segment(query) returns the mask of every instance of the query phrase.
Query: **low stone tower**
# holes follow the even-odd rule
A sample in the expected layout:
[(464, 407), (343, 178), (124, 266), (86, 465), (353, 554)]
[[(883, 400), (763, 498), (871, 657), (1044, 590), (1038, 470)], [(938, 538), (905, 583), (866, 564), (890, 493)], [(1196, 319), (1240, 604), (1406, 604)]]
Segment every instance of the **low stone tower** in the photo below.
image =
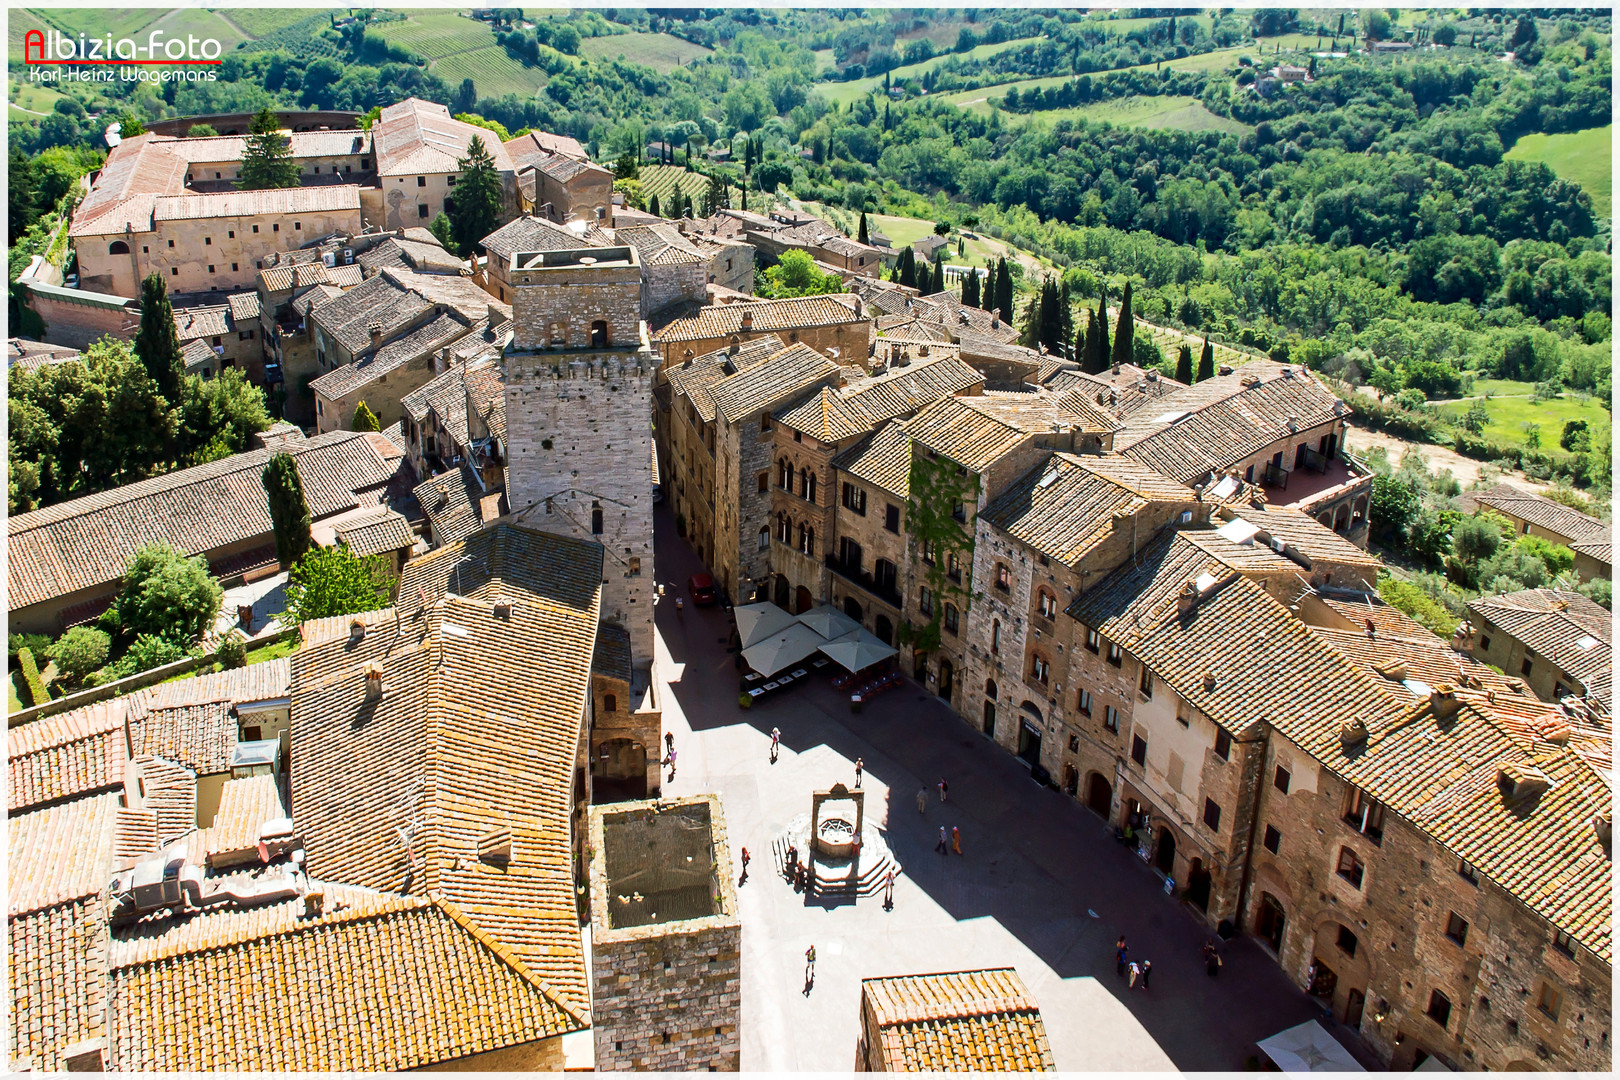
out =
[(651, 390), (657, 360), (647, 341), (640, 262), (633, 247), (611, 247), (516, 253), (507, 272), (513, 291), (514, 338), (504, 357), (508, 456), (508, 501), (514, 520), (529, 527), (600, 542), (605, 549), (602, 618), (628, 630), (637, 683), (645, 689), (653, 655), (654, 584), (652, 509), (653, 466)]
[(593, 807), (590, 814), (589, 867), (592, 932), (593, 1029), (597, 1071), (739, 1071), (741, 930), (727, 835), (718, 796), (702, 795), (666, 802), (635, 802)]

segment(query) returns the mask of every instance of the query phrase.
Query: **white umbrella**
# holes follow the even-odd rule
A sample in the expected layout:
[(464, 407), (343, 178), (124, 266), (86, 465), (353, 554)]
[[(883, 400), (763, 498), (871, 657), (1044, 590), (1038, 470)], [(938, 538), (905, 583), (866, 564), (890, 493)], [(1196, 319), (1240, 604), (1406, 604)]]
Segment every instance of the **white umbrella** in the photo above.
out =
[(767, 638), (744, 650), (744, 658), (754, 670), (765, 676), (771, 676), (813, 654), (824, 643), (822, 638), (808, 627), (795, 623), (778, 633)]
[(1283, 1072), (1365, 1072), (1365, 1068), (1317, 1021), (1311, 1020), (1286, 1030), (1258, 1043), (1259, 1047)]
[(742, 648), (746, 649), (775, 634), (794, 622), (793, 616), (771, 602), (761, 602), (735, 607), (734, 613)]
[(833, 641), (861, 627), (857, 621), (827, 605), (819, 605), (797, 616), (797, 621), (809, 627), (825, 639)]
[(857, 626), (855, 630), (821, 646), (821, 652), (851, 672), (860, 671), (896, 654), (898, 650), (885, 644), (873, 634)]

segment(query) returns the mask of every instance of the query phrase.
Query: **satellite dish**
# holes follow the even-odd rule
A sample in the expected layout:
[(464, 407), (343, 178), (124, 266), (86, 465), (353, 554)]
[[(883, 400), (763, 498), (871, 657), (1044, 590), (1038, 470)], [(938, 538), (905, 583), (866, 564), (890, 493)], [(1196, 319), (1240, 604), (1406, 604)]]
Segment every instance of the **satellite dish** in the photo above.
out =
[(121, 129), (121, 122), (114, 121), (105, 128), (104, 137), (110, 149), (118, 146), (122, 140), (120, 133)]

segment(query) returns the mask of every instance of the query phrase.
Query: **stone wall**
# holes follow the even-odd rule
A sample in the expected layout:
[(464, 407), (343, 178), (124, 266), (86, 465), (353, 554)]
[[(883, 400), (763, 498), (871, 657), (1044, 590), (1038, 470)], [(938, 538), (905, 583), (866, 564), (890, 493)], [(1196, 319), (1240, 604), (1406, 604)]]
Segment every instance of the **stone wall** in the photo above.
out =
[(29, 305), (45, 322), (44, 341), (83, 350), (105, 335), (132, 341), (139, 324), (138, 306), (134, 300), (126, 301), (131, 307), (121, 307), (115, 302), (124, 298), (109, 296), (82, 301), (75, 297), (60, 295), (77, 290), (48, 289), (29, 289)]
[(644, 266), (649, 313), (654, 314), (683, 303), (705, 303), (708, 276), (705, 263), (700, 260), (675, 264)]
[(377, 416), (380, 427), (385, 429), (403, 418), (402, 398), (425, 385), (435, 377), (433, 354), (429, 352), (375, 378), (335, 399), (330, 399), (316, 392), (318, 433), (350, 429), (356, 407), (361, 400)]
[[(599, 795), (609, 790), (622, 790), (624, 797), (639, 799), (658, 796), (661, 789), (661, 711), (637, 710), (631, 687), (625, 680), (597, 673), (592, 676), (592, 720), (590, 734), (591, 774), (594, 788)], [(638, 778), (641, 784), (639, 791), (635, 785)]]

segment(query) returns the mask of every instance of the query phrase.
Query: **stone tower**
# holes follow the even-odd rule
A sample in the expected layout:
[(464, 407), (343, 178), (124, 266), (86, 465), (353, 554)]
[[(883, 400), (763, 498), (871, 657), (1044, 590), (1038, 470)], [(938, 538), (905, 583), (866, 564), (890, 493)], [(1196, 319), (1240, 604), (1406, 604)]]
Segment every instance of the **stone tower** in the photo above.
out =
[(653, 655), (654, 584), (652, 509), (653, 466), (651, 390), (657, 360), (647, 341), (640, 263), (633, 247), (611, 247), (516, 253), (509, 268), (515, 336), (504, 357), (510, 512), (518, 524), (598, 542), (605, 547), (602, 618), (628, 630), (637, 684), (646, 688)]

